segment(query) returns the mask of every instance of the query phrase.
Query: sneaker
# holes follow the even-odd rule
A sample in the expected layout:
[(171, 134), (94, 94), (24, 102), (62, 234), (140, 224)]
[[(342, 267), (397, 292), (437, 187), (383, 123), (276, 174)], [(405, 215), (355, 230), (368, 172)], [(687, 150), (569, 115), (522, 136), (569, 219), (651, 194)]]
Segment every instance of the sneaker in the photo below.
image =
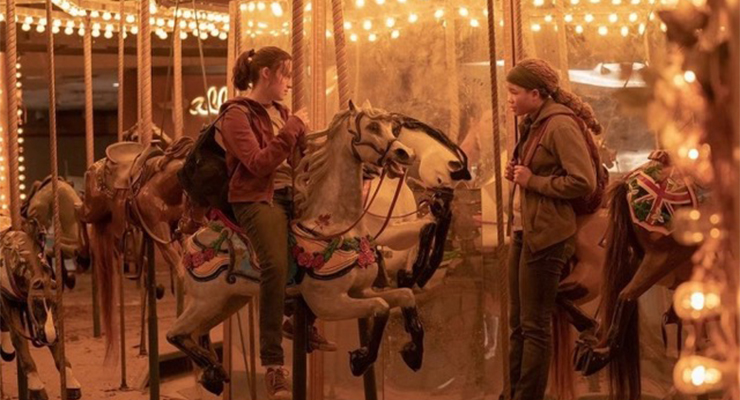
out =
[[(337, 345), (333, 342), (328, 340), (319, 334), (318, 329), (312, 325), (310, 331), (310, 336), (309, 340), (311, 348), (327, 352), (333, 352), (337, 350)], [(283, 325), (283, 336), (292, 341), (294, 336), (293, 331), (293, 324), (291, 319), (286, 319)]]
[(289, 373), (285, 368), (281, 367), (275, 368), (268, 368), (265, 377), (266, 392), (270, 400), (292, 400), (292, 391), (288, 379)]

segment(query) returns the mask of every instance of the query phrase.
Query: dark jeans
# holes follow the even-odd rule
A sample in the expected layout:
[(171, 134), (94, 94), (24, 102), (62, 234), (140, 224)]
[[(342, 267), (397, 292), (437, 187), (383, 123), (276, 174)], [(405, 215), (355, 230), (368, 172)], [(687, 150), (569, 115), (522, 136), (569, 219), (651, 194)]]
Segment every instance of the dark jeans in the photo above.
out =
[(510, 360), (510, 373), (512, 400), (539, 400), (544, 399), (551, 357), (551, 320), (562, 270), (566, 262), (573, 256), (575, 249), (575, 238), (573, 237), (537, 252), (533, 253), (524, 245), (522, 231), (514, 232), (508, 260), (509, 266), (510, 320), (511, 337)]
[(289, 190), (280, 190), (275, 192), (273, 205), (263, 202), (237, 203), (232, 205), (233, 210), (239, 224), (245, 231), (255, 251), (260, 264), (260, 301), (259, 306), (260, 356), (262, 365), (284, 365), (284, 356), (282, 346), (282, 326), (285, 298), (285, 288), (289, 269), (288, 232), (292, 209), (291, 196)]

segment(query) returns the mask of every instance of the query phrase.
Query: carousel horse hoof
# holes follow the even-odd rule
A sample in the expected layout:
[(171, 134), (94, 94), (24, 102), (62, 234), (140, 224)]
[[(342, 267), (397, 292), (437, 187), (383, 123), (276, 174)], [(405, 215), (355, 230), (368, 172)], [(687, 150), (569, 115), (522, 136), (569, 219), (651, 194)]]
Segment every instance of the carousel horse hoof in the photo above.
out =
[(353, 375), (357, 377), (362, 376), (370, 367), (376, 360), (371, 356), (369, 350), (365, 347), (361, 348), (350, 352), (350, 368)]
[(229, 381), (228, 377), (223, 368), (219, 366), (220, 367), (209, 367), (204, 371), (201, 379), (201, 383), (205, 389), (214, 394), (218, 396), (223, 392), (224, 388), (224, 383)]
[(161, 300), (163, 298), (165, 291), (165, 289), (163, 285), (162, 284), (158, 284), (156, 288), (156, 296), (157, 300)]
[(78, 400), (82, 398), (82, 393), (81, 389), (77, 388), (68, 388), (66, 389), (67, 399), (70, 400)]
[(29, 400), (48, 400), (48, 396), (45, 390), (46, 389), (42, 389), (37, 391), (33, 390), (29, 390)]
[(73, 273), (69, 272), (65, 280), (64, 281), (65, 285), (69, 290), (73, 290), (76, 285), (76, 275)]
[(10, 353), (6, 353), (5, 351), (0, 350), (0, 357), (1, 357), (3, 361), (10, 362), (14, 360), (16, 355), (16, 353), (14, 352)]
[(609, 350), (607, 349), (602, 350), (599, 349), (595, 350), (590, 350), (586, 356), (585, 363), (581, 371), (584, 376), (589, 376), (594, 374), (600, 371), (609, 364), (611, 359)]
[(90, 268), (90, 259), (87, 257), (80, 255), (76, 255), (75, 260), (75, 265), (78, 270), (82, 273), (87, 272)]
[(413, 342), (409, 342), (405, 344), (400, 352), (403, 359), (407, 366), (412, 370), (416, 372), (421, 368), (423, 359), (423, 346), (418, 346)]

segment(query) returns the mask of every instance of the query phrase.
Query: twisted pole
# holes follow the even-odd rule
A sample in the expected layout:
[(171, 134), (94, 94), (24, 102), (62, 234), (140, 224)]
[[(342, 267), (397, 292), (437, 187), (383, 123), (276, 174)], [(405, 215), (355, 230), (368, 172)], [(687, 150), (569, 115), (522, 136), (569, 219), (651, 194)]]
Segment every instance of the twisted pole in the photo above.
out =
[(344, 29), (343, 0), (332, 0), (333, 29), (334, 35), (336, 61), (338, 80), (339, 110), (347, 108), (351, 95), (349, 84), (349, 74), (347, 62), (346, 45), (346, 38)]
[(304, 78), (305, 64), (303, 35), (304, 37), (304, 26), (303, 22), (304, 16), (304, 4), (303, 0), (293, 0), (292, 27), (292, 62), (293, 66), (292, 73), (292, 82), (293, 86), (292, 91), (292, 110), (297, 111), (303, 109), (305, 104), (304, 94), (305, 90)]
[(19, 92), (17, 86), (17, 37), (16, 24), (11, 21), (16, 21), (16, 9), (15, 0), (6, 0), (6, 74), (7, 84), (6, 88), (8, 117), (8, 138), (10, 201), (10, 207), (11, 225), (13, 230), (21, 230), (19, 175), (18, 119), (18, 114)]
[(509, 318), (508, 301), (508, 273), (505, 263), (505, 250), (504, 211), (503, 176), (501, 168), (501, 139), (502, 133), (500, 128), (498, 98), (498, 78), (495, 28), (496, 24), (494, 0), (487, 0), (489, 52), (492, 116), (494, 169), (495, 183), (497, 242), (495, 253), (499, 264), (497, 280), (498, 284), (500, 315), (500, 319), (503, 323), (504, 328), (499, 330), (499, 343), (501, 343), (501, 354), (503, 354), (503, 391), (504, 399), (508, 399), (511, 391), (510, 386), (509, 363), (508, 355), (510, 346), (507, 326)]
[(141, 118), (140, 133), (141, 143), (145, 145), (150, 145), (152, 138), (152, 114), (151, 51), (151, 37), (150, 16), (149, 1), (140, 2), (140, 14), (141, 16), (139, 32), (141, 36), (141, 57), (140, 61), (141, 69)]
[[(53, 199), (52, 203), (53, 215), (54, 243), (53, 247), (56, 272), (59, 282), (57, 286), (57, 324), (59, 335), (56, 349), (59, 354), (55, 355), (61, 360), (59, 370), (61, 387), (60, 392), (62, 400), (67, 400), (66, 385), (65, 331), (64, 329), (65, 321), (63, 301), (63, 290), (64, 284), (62, 280), (64, 267), (61, 252), (60, 241), (62, 230), (60, 216), (59, 197), (58, 145), (57, 140), (56, 117), (55, 72), (54, 43), (54, 34), (50, 26), (47, 30), (47, 45), (49, 88), (49, 125), (50, 153)], [(52, 0), (46, 0), (46, 17), (49, 24), (53, 21)]]
[(174, 139), (177, 139), (183, 136), (184, 123), (182, 101), (183, 96), (182, 91), (183, 82), (182, 69), (182, 41), (180, 35), (180, 29), (179, 24), (175, 24), (175, 28), (173, 33), (174, 47), (173, 61), (174, 73), (174, 79), (173, 98), (172, 102), (173, 112)]
[[(454, 18), (451, 18), (446, 21), (445, 36), (445, 45), (446, 65), (450, 78), (447, 83), (450, 118), (450, 127), (448, 133), (450, 139), (456, 143), (459, 133), (460, 117), (459, 96), (458, 73), (456, 55), (456, 24)], [(452, 7), (447, 8), (452, 9)]]

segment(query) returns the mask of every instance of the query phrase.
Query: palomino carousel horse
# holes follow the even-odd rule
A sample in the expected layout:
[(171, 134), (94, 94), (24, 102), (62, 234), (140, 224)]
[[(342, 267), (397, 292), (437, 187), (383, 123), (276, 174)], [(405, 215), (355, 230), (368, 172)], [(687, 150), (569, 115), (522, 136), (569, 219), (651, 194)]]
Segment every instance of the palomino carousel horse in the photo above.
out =
[[(76, 214), (76, 208), (80, 207), (82, 201), (71, 184), (60, 178), (58, 187), (60, 214), (60, 219), (62, 231), (58, 233), (63, 260), (68, 259), (74, 260), (76, 269), (83, 272), (89, 267), (89, 260), (86, 247), (83, 242), (82, 230)], [(26, 201), (21, 205), (21, 214), (24, 219), (23, 229), (30, 235), (42, 241), (42, 247), (46, 247), (44, 252), (49, 259), (54, 255), (51, 246), (46, 246), (46, 233), (52, 229), (53, 213), (51, 176), (41, 181), (35, 181)], [(71, 289), (74, 285), (74, 275), (68, 274), (65, 267), (63, 279), (65, 285)]]
[(690, 277), (692, 267), (691, 258), (697, 247), (680, 245), (671, 235), (672, 221), (676, 209), (682, 207), (695, 207), (703, 200), (691, 184), (686, 182), (677, 169), (671, 165), (666, 153), (658, 151), (650, 155), (650, 161), (614, 183), (609, 194), (610, 202), (608, 244), (603, 275), (602, 310), (605, 316), (600, 342), (581, 341), (576, 356), (576, 368), (588, 376), (609, 365), (613, 393), (618, 399), (637, 400), (641, 393), (638, 325), (638, 310), (637, 299), (653, 286), (658, 283), (672, 289)]
[[(413, 151), (400, 143), (393, 134), (393, 119), (389, 113), (367, 106), (357, 109), (350, 102), (350, 108), (335, 115), (327, 130), (310, 136), (309, 153), (299, 164), (299, 175), (296, 181), (298, 217), (292, 224), (290, 251), (294, 258), (293, 283), (317, 318), (328, 320), (342, 320), (374, 317), (372, 337), (368, 345), (350, 353), (350, 367), (355, 376), (363, 374), (377, 358), (382, 336), (391, 308), (402, 307), (406, 330), (412, 336), (401, 352), (405, 362), (414, 370), (420, 369), (423, 352), (423, 329), (418, 317), (414, 296), (410, 289), (373, 290), (372, 285), (379, 273), (372, 235), (363, 222), (362, 165), (366, 163), (385, 167), (389, 173), (402, 174), (401, 166), (409, 166), (414, 159)], [(206, 389), (219, 394), (229, 377), (212, 350), (201, 346), (195, 339), (207, 337), (209, 331), (243, 306), (249, 299), (259, 294), (259, 266), (249, 248), (243, 245), (249, 242), (238, 232), (217, 224), (202, 229), (185, 241), (183, 260), (180, 271), (185, 277), (188, 300), (186, 309), (167, 333), (168, 341), (183, 351), (204, 371), (201, 382)], [(405, 241), (419, 236), (417, 231), (396, 238)], [(252, 256), (250, 262), (242, 263), (243, 259)], [(324, 137), (325, 141), (319, 144), (317, 139)], [(241, 235), (242, 243), (236, 240)]]
[(0, 276), (2, 320), (9, 328), (13, 346), (18, 352), (21, 370), (27, 376), (30, 400), (44, 400), (49, 399), (29, 350), (28, 340), (37, 346), (49, 346), (57, 368), (66, 367), (66, 387), (67, 399), (81, 399), (81, 387), (74, 375), (69, 361), (62, 358), (59, 352), (57, 328), (54, 321), (57, 312), (56, 295), (56, 282), (53, 278), (53, 271), (47, 263), (38, 242), (24, 231), (6, 231), (0, 233)]
[[(400, 142), (414, 150), (417, 160), (410, 173), (418, 176), (413, 180), (425, 189), (425, 194), (429, 194), (434, 221), (420, 218), (416, 198), (407, 183), (402, 184), (396, 196), (399, 178), (372, 179), (368, 184), (366, 196), (376, 196), (364, 218), (367, 227), (370, 232), (379, 232), (386, 223), (388, 209), (393, 209), (391, 219), (378, 240), (390, 243), (388, 247), (382, 247), (386, 271), (391, 280), (398, 283), (398, 287), (424, 287), (441, 263), (446, 239), (452, 216), (450, 208), (453, 196), (452, 190), (456, 182), (470, 179), (470, 174), (467, 168), (467, 158), (463, 151), (440, 131), (415, 119), (399, 114), (394, 114), (396, 124), (394, 131)], [(419, 236), (410, 242), (382, 239), (396, 236), (398, 232), (405, 232), (410, 230), (417, 232)], [(396, 201), (393, 208), (394, 197)]]
[[(107, 157), (96, 162), (85, 174), (86, 193), (82, 207), (78, 212), (84, 222), (91, 224), (90, 242), (93, 259), (99, 269), (99, 280), (102, 312), (107, 344), (107, 356), (114, 355), (117, 333), (113, 328), (114, 269), (121, 268), (118, 264), (126, 242), (134, 236), (137, 229), (145, 233), (144, 237), (154, 242), (173, 272), (179, 261), (180, 247), (174, 236), (175, 228), (188, 228), (177, 225), (191, 215), (184, 193), (176, 176), (193, 144), (192, 138), (184, 137), (175, 141), (164, 151), (154, 146), (147, 146), (134, 142), (122, 142), (109, 146), (106, 152)], [(146, 308), (144, 291), (142, 289), (142, 327)], [(140, 350), (145, 353), (143, 332)], [(143, 255), (142, 251), (139, 265), (143, 265)]]

